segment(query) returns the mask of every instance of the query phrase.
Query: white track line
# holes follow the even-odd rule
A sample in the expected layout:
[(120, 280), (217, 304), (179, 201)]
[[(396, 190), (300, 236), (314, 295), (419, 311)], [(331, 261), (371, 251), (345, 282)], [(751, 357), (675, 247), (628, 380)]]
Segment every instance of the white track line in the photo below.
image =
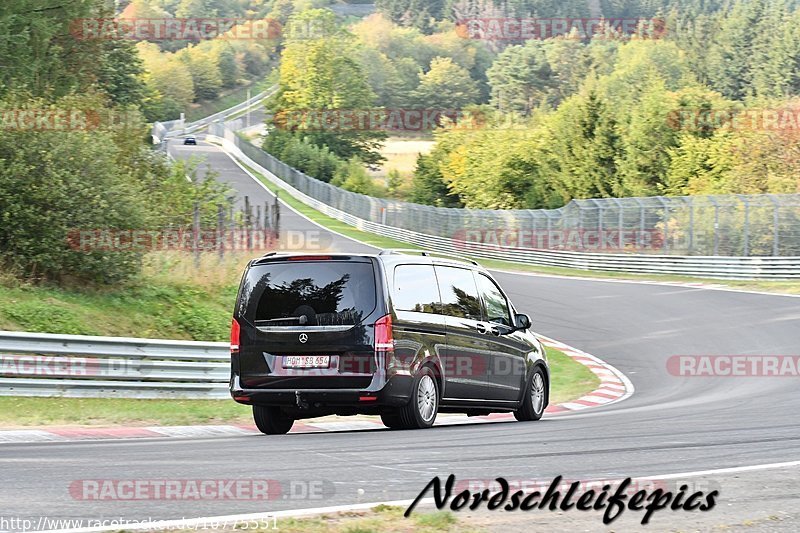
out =
[[(271, 522), (276, 519), (306, 517), (345, 512), (362, 511), (368, 510), (380, 505), (403, 507), (408, 507), (414, 499), (399, 500), (324, 507), (278, 511), (270, 513), (263, 513), (232, 515), (190, 519), (157, 521), (136, 524), (52, 530), (47, 533), (102, 533), (123, 530), (139, 531), (144, 530), (193, 529), (223, 524), (228, 525), (237, 523), (242, 524), (249, 522)], [(714, 475), (720, 475), (789, 468), (800, 466), (800, 460), (791, 462), (775, 463), (738, 467), (636, 477), (634, 480), (662, 480), (681, 479)], [(434, 498), (427, 498), (419, 501), (419, 505), (429, 505), (434, 503)]]

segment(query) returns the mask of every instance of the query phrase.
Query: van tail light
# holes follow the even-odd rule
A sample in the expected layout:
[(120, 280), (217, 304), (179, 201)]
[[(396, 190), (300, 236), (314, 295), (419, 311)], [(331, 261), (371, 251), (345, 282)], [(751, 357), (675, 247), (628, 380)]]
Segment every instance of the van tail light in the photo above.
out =
[(393, 352), (394, 350), (393, 328), (391, 315), (386, 315), (375, 322), (375, 352)]
[(237, 320), (234, 318), (231, 323), (230, 344), (230, 350), (232, 354), (239, 353), (240, 335), (240, 326)]

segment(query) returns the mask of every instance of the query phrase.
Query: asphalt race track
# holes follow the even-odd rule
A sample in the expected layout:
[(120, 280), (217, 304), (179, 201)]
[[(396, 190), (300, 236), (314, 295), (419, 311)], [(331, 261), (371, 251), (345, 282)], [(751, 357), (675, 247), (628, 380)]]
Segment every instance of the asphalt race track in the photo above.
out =
[[(534, 330), (605, 359), (627, 375), (637, 388), (634, 396), (623, 402), (581, 413), (553, 416), (536, 423), (467, 424), (422, 431), (368, 431), (262, 437), (258, 436), (182, 439), (0, 445), (0, 466), (4, 482), (0, 488), (2, 507), (20, 516), (157, 519), (226, 515), (414, 498), (433, 476), (454, 474), (460, 479), (550, 479), (560, 474), (569, 480), (608, 479), (701, 471), (800, 460), (800, 397), (797, 378), (689, 378), (670, 375), (665, 362), (672, 355), (800, 355), (800, 298), (653, 284), (609, 282), (496, 273), (517, 307), (533, 316)], [(77, 479), (278, 479), (285, 490), (272, 501), (83, 501), (70, 496), (69, 488)], [(719, 479), (720, 503), (707, 526), (740, 519), (732, 504), (771, 494), (783, 502), (790, 530), (797, 530), (797, 499), (800, 468), (745, 472)], [(222, 180), (253, 201), (262, 203), (272, 197), (217, 148), (201, 141), (198, 147), (176, 146), (174, 156), (204, 155)], [(284, 229), (317, 229), (308, 221), (284, 208), (281, 221)], [(677, 528), (682, 516), (668, 512), (652, 521), (656, 528)], [(341, 251), (369, 251), (363, 245), (335, 236), (334, 247)], [(793, 494), (775, 493), (768, 485), (780, 478)], [(306, 498), (303, 486), (322, 487), (322, 497)], [(747, 517), (760, 520), (759, 507), (755, 506)], [(597, 515), (582, 528), (602, 525)]]

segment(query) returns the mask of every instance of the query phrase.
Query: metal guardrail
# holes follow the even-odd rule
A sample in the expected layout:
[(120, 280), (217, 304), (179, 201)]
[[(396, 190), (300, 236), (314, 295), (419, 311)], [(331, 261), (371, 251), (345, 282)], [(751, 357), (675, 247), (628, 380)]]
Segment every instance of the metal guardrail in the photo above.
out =
[[(438, 208), (374, 198), (346, 191), (306, 176), (241, 138), (222, 124), (213, 124), (209, 133), (221, 141), (226, 150), (263, 174), (293, 197), (329, 216), (362, 230), (424, 247), (476, 257), (539, 265), (598, 271), (696, 276), (720, 279), (800, 279), (800, 256), (767, 256), (761, 257), (725, 256), (618, 253), (597, 253), (504, 246), (452, 237), (456, 231), (475, 229), (506, 231), (521, 228), (518, 211), (497, 211), (493, 212)], [(782, 195), (797, 203), (791, 216), (797, 216), (798, 224), (792, 226), (799, 236), (794, 245), (800, 240), (800, 195)], [(524, 218), (525, 228), (531, 228), (532, 217)]]
[(50, 334), (0, 331), (0, 396), (81, 397), (121, 397), (147, 399), (170, 398), (193, 399), (227, 399), (230, 374), (229, 344), (225, 343), (205, 343), (201, 342)]
[(185, 124), (182, 129), (172, 129), (167, 132), (164, 138), (169, 138), (174, 136), (192, 133), (212, 123), (223, 120), (227, 120), (230, 117), (256, 106), (275, 93), (279, 89), (278, 85), (277, 84), (241, 103), (209, 116), (196, 121)]

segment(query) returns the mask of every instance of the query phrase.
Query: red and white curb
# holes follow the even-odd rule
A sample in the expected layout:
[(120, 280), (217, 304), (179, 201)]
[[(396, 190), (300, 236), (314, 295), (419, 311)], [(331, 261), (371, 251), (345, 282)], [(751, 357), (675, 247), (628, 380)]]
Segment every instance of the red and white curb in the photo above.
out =
[[(260, 432), (253, 426), (215, 425), (211, 426), (173, 426), (94, 428), (76, 428), (72, 427), (39, 429), (0, 430), (0, 443), (33, 443), (155, 438), (207, 438), (254, 435)], [(559, 350), (575, 361), (585, 366), (600, 379), (600, 387), (576, 400), (548, 407), (546, 413), (552, 415), (609, 405), (624, 400), (633, 394), (634, 386), (624, 374), (611, 365), (592, 355), (549, 338), (540, 337), (545, 345)], [(378, 420), (355, 420), (345, 421), (295, 422), (291, 434), (372, 430), (385, 428)], [(509, 421), (514, 419), (513, 415), (504, 413), (470, 418), (459, 415), (440, 415), (435, 425), (441, 426)]]
[(575, 361), (585, 366), (599, 378), (601, 384), (598, 388), (576, 400), (553, 406), (560, 411), (575, 411), (612, 404), (625, 400), (633, 394), (635, 389), (632, 383), (625, 374), (606, 362), (592, 355), (555, 340), (540, 336), (541, 340), (546, 346), (557, 349)]

